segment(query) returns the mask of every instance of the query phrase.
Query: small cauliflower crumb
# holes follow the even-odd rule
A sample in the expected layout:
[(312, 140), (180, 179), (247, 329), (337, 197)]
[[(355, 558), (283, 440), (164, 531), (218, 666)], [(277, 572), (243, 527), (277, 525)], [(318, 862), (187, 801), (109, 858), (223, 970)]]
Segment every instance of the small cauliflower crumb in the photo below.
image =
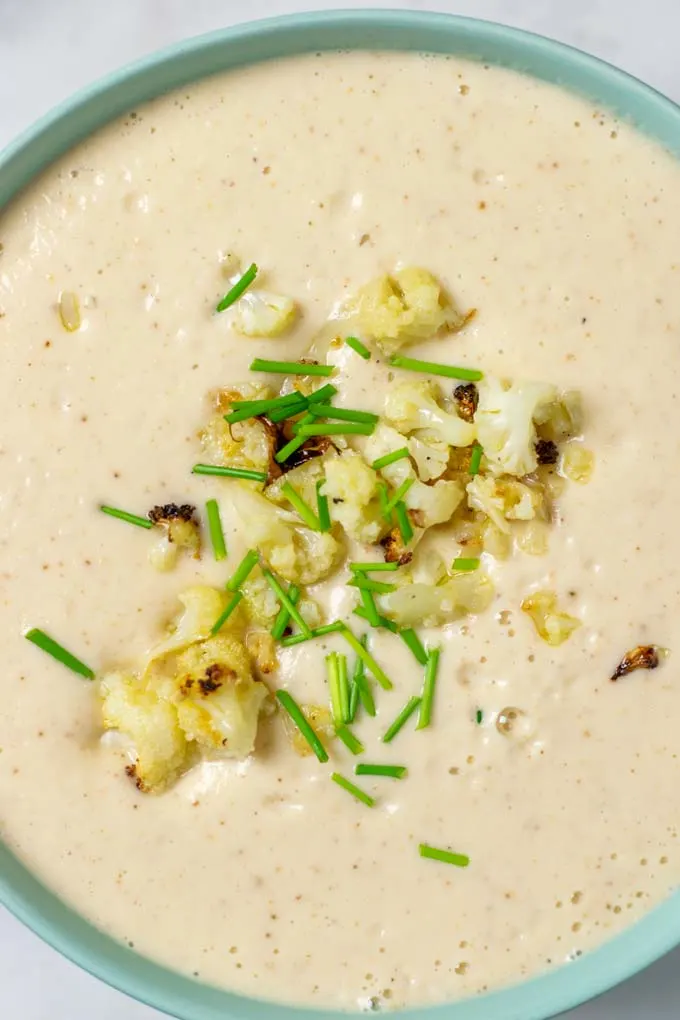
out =
[(522, 601), (521, 608), (532, 620), (540, 637), (551, 646), (560, 646), (582, 624), (579, 619), (559, 610), (556, 593), (542, 589), (533, 593)]

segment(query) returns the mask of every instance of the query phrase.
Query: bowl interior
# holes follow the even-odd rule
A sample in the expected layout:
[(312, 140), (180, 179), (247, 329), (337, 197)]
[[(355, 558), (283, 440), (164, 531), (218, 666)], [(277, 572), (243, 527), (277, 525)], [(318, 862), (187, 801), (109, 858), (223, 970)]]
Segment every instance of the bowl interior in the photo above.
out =
[[(445, 15), (383, 11), (345, 12), (293, 16), (245, 25), (184, 42), (122, 70), (92, 86), (45, 117), (0, 155), (0, 208), (59, 155), (112, 118), (161, 93), (216, 72), (246, 64), (305, 52), (344, 49), (414, 50), (454, 54), (519, 70), (579, 93), (619, 114), (680, 156), (680, 109), (650, 88), (606, 64), (559, 43), (491, 23)], [(94, 928), (65, 905), (0, 842), (0, 900), (32, 930), (67, 957), (110, 984), (147, 1003), (184, 1020), (291, 1020), (306, 1012), (320, 1020), (330, 1020), (340, 1014), (264, 1003), (201, 985), (152, 963)], [(680, 942), (680, 896), (678, 892), (637, 924), (599, 949), (563, 967), (506, 990), (452, 1004), (409, 1011), (410, 1017), (439, 1017), (443, 1020), (545, 1020), (602, 992), (647, 965)]]

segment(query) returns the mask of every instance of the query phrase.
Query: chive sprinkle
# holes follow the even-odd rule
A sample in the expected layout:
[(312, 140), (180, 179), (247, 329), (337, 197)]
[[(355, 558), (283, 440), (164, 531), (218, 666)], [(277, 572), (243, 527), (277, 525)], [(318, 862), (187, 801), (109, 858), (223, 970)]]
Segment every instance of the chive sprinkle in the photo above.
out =
[(417, 633), (411, 628), (407, 628), (399, 631), (399, 635), (406, 645), (411, 651), (418, 662), (422, 665), (426, 665), (428, 661), (428, 655)]
[(308, 364), (301, 362), (292, 362), (272, 360), (268, 360), (255, 358), (250, 366), (250, 371), (267, 372), (277, 374), (283, 374), (309, 376), (329, 376), (333, 374), (334, 370), (333, 366), (314, 364)]
[(327, 383), (322, 386), (317, 390), (313, 391), (307, 398), (309, 402), (322, 403), (326, 403), (333, 396), (337, 393), (337, 389), (333, 384)]
[(269, 570), (263, 570), (263, 575), (270, 586), (278, 598), (282, 606), (286, 608), (290, 616), (297, 624), (302, 634), (309, 638), (313, 636), (311, 629), (298, 610), (286, 593), (278, 580)]
[(319, 479), (316, 484), (317, 506), (317, 512), (319, 523), (319, 530), (324, 533), (331, 531), (331, 521), (329, 507), (328, 498), (321, 490), (325, 483), (325, 479)]
[(310, 410), (316, 417), (320, 417), (342, 421), (365, 423), (376, 424), (379, 420), (379, 416), (373, 413), (350, 409), (342, 408), (336, 408), (329, 404), (322, 404), (310, 401)]
[(333, 720), (336, 726), (340, 726), (348, 720), (349, 712), (349, 690), (347, 678), (347, 667), (346, 656), (336, 652), (331, 652), (326, 658), (329, 690)]
[[(358, 691), (358, 696), (361, 702), (362, 706), (369, 716), (375, 717), (376, 713), (376, 709), (370, 684), (365, 674), (365, 662), (359, 657), (357, 657), (352, 678), (353, 684), (352, 692)], [(360, 644), (365, 648), (367, 644), (367, 636), (365, 633), (360, 639)]]
[(349, 569), (353, 572), (395, 571), (399, 568), (399, 564), (395, 562), (349, 562)]
[(378, 458), (372, 462), (371, 467), (376, 471), (388, 466), (398, 461), (410, 457), (408, 447), (404, 447)]
[(379, 594), (387, 594), (397, 590), (397, 585), (374, 580), (363, 576), (360, 574), (348, 582), (348, 586), (352, 586), (363, 590), (373, 592)]
[(484, 715), (483, 711), (481, 709), (477, 709), (475, 713), (475, 720), (477, 725), (481, 725), (483, 721)]
[(364, 752), (364, 746), (361, 742), (349, 729), (346, 725), (340, 725), (335, 730), (336, 734), (352, 754), (357, 755)]
[(301, 425), (297, 430), (298, 435), (307, 437), (312, 436), (323, 436), (352, 434), (361, 435), (371, 435), (375, 428), (374, 423), (354, 422), (346, 422), (348, 423), (327, 424)]
[(259, 556), (257, 551), (253, 549), (247, 552), (226, 584), (226, 590), (231, 591), (236, 591), (247, 578), (252, 570), (259, 561)]
[(372, 674), (381, 687), (386, 690), (392, 689), (392, 682), (383, 671), (370, 653), (362, 644), (348, 627), (344, 625), (341, 632), (343, 636), (357, 654), (363, 661), (365, 666)]
[(304, 715), (302, 710), (291, 694), (283, 689), (278, 689), (275, 695), (280, 704), (286, 711), (321, 763), (328, 762), (328, 754), (318, 736)]
[[(399, 631), (397, 624), (378, 613), (378, 622), (371, 624), (372, 626), (388, 630), (393, 633), (398, 633)], [(353, 614), (361, 618), (370, 622), (368, 611), (363, 607), (357, 607), (353, 610)], [(370, 593), (365, 594), (370, 595)]]
[(214, 557), (216, 561), (220, 561), (226, 558), (227, 554), (226, 545), (220, 515), (218, 503), (215, 499), (211, 499), (206, 502), (206, 511), (208, 522), (208, 527), (212, 545)]
[(427, 858), (446, 863), (462, 868), (467, 867), (470, 863), (470, 858), (466, 855), (461, 854), (433, 847), (427, 844), (421, 843), (419, 846), (419, 853), (421, 857)]
[(295, 416), (307, 410), (308, 404), (308, 400), (305, 396), (300, 395), (298, 400), (271, 411), (268, 416), (271, 422), (277, 423)]
[[(311, 631), (311, 638), (321, 637), (333, 633), (344, 631), (345, 624), (340, 621), (335, 622), (315, 628)], [(281, 641), (282, 646), (287, 647), (293, 646), (304, 642), (310, 639), (305, 633), (288, 636)]]
[(376, 627), (380, 626), (380, 615), (374, 600), (373, 594), (368, 590), (360, 588), (360, 595), (363, 606), (365, 617), (371, 626)]
[(394, 509), (402, 539), (406, 545), (413, 538), (414, 532), (408, 514), (406, 506), (403, 502), (398, 502)]
[(358, 338), (351, 336), (345, 338), (345, 343), (365, 360), (369, 360), (371, 357), (371, 352)]
[(320, 522), (316, 515), (311, 508), (303, 498), (293, 487), (289, 482), (285, 482), (281, 487), (281, 491), (310, 529), (317, 531), (321, 530)]
[(248, 402), (235, 402), (231, 404), (232, 409), (230, 413), (224, 416), (225, 421), (231, 425), (266, 413), (268, 414), (287, 409), (303, 401), (306, 407), (306, 398), (296, 392), (296, 393), (273, 399)]
[(221, 300), (216, 307), (216, 312), (222, 312), (234, 304), (242, 295), (254, 281), (258, 272), (258, 268), (256, 264), (252, 263), (239, 279)]
[(198, 475), (217, 476), (251, 480), (264, 483), (267, 479), (267, 473), (248, 469), (208, 464), (196, 464), (192, 469), (192, 473)]
[(95, 674), (92, 669), (41, 630), (37, 628), (32, 628), (24, 634), (25, 638), (69, 669), (87, 679), (94, 679)]
[(101, 512), (113, 517), (134, 525), (147, 529), (151, 529), (154, 525), (152, 521), (146, 518), (112, 507), (102, 504), (99, 508)]
[(417, 696), (412, 696), (390, 726), (389, 726), (382, 739), (384, 743), (388, 743), (392, 741), (421, 703), (421, 698)]
[(407, 767), (402, 765), (386, 765), (376, 764), (360, 763), (355, 766), (355, 775), (387, 777), (396, 779), (400, 779), (407, 775)]
[(483, 447), (478, 443), (474, 443), (473, 447), (468, 471), (471, 476), (475, 476), (479, 473), (481, 461), (483, 453)]
[(387, 506), (389, 498), (387, 486), (384, 482), (380, 482), (378, 486), (378, 494), (382, 516), (388, 517), (387, 510)]
[(355, 719), (360, 699), (360, 690), (358, 685), (353, 679), (350, 683), (349, 712), (348, 722), (353, 723)]
[[(281, 640), (288, 625), (290, 617), (287, 609), (282, 606), (279, 611), (275, 620), (271, 633), (272, 637), (276, 640)], [(297, 605), (300, 597), (300, 591), (295, 584), (291, 584), (288, 589), (287, 595), (294, 605)]]
[(454, 366), (443, 365), (443, 364), (415, 359), (399, 355), (393, 355), (389, 362), (392, 366), (433, 375), (475, 382), (483, 379), (483, 371)]
[(465, 572), (473, 571), (479, 568), (480, 564), (480, 558), (455, 558), (452, 564), (452, 569), (456, 571)]
[(211, 629), (211, 635), (216, 635), (232, 614), (243, 597), (241, 591), (236, 590), (233, 594), (232, 597), (222, 613), (220, 615)]
[(332, 781), (354, 797), (369, 807), (375, 806), (375, 799), (338, 773), (334, 772), (331, 776)]
[(309, 414), (303, 417), (295, 427), (296, 433), (295, 437), (292, 439), (276, 453), (275, 457), (276, 463), (283, 463), (306, 441), (306, 437), (297, 434), (297, 430), (300, 425), (313, 422), (313, 416)]
[(440, 653), (440, 648), (432, 648), (428, 654), (418, 723), (416, 729), (422, 729), (428, 727), (431, 721), (432, 711), (438, 668)]
[(385, 516), (390, 516), (395, 507), (403, 500), (403, 498), (415, 482), (415, 477), (405, 478), (403, 483), (397, 488), (387, 503), (384, 512)]

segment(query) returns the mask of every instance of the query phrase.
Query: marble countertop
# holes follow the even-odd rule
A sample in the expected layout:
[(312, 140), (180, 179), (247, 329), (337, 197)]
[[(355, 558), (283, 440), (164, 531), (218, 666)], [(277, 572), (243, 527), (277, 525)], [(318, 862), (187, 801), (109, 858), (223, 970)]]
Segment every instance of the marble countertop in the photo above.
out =
[[(447, 11), (501, 21), (563, 40), (617, 64), (680, 102), (680, 61), (676, 58), (680, 31), (680, 3), (676, 0), (506, 0), (420, 0), (363, 3), (350, 0), (318, 0), (308, 3), (285, 0), (128, 0), (106, 3), (81, 0), (0, 0), (0, 147), (58, 101), (81, 86), (124, 63), (175, 40), (240, 21), (300, 10), (342, 7), (388, 7)], [(0, 908), (0, 1015), (25, 1020), (159, 1020), (162, 1015), (121, 995), (66, 962)], [(571, 1020), (675, 1020), (680, 1014), (680, 949), (606, 996), (571, 1013)]]

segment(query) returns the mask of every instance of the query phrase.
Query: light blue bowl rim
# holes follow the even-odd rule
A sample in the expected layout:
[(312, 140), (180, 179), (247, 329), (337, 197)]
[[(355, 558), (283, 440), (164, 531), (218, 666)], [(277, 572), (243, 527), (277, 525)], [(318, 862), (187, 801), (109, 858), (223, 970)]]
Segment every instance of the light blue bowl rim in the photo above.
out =
[[(583, 95), (626, 118), (673, 153), (680, 153), (680, 109), (662, 95), (616, 68), (565, 45), (532, 34), (486, 21), (439, 14), (383, 10), (365, 10), (301, 14), (244, 24), (181, 42), (121, 69), (81, 91), (37, 122), (0, 155), (0, 209), (49, 163), (108, 120), (161, 93), (223, 69), (304, 52), (343, 49), (409, 50), (450, 53), (516, 69)], [(302, 1016), (315, 1020), (338, 1020), (338, 1012), (305, 1009), (260, 1001), (209, 987), (160, 967), (102, 933), (65, 905), (2, 844), (0, 844), (0, 900), (16, 917), (67, 958), (118, 989), (181, 1020), (293, 1020)], [(680, 893), (676, 893), (632, 927), (598, 949), (566, 965), (509, 988), (471, 999), (407, 1012), (412, 1020), (546, 1020), (606, 991), (659, 958), (680, 943)]]

